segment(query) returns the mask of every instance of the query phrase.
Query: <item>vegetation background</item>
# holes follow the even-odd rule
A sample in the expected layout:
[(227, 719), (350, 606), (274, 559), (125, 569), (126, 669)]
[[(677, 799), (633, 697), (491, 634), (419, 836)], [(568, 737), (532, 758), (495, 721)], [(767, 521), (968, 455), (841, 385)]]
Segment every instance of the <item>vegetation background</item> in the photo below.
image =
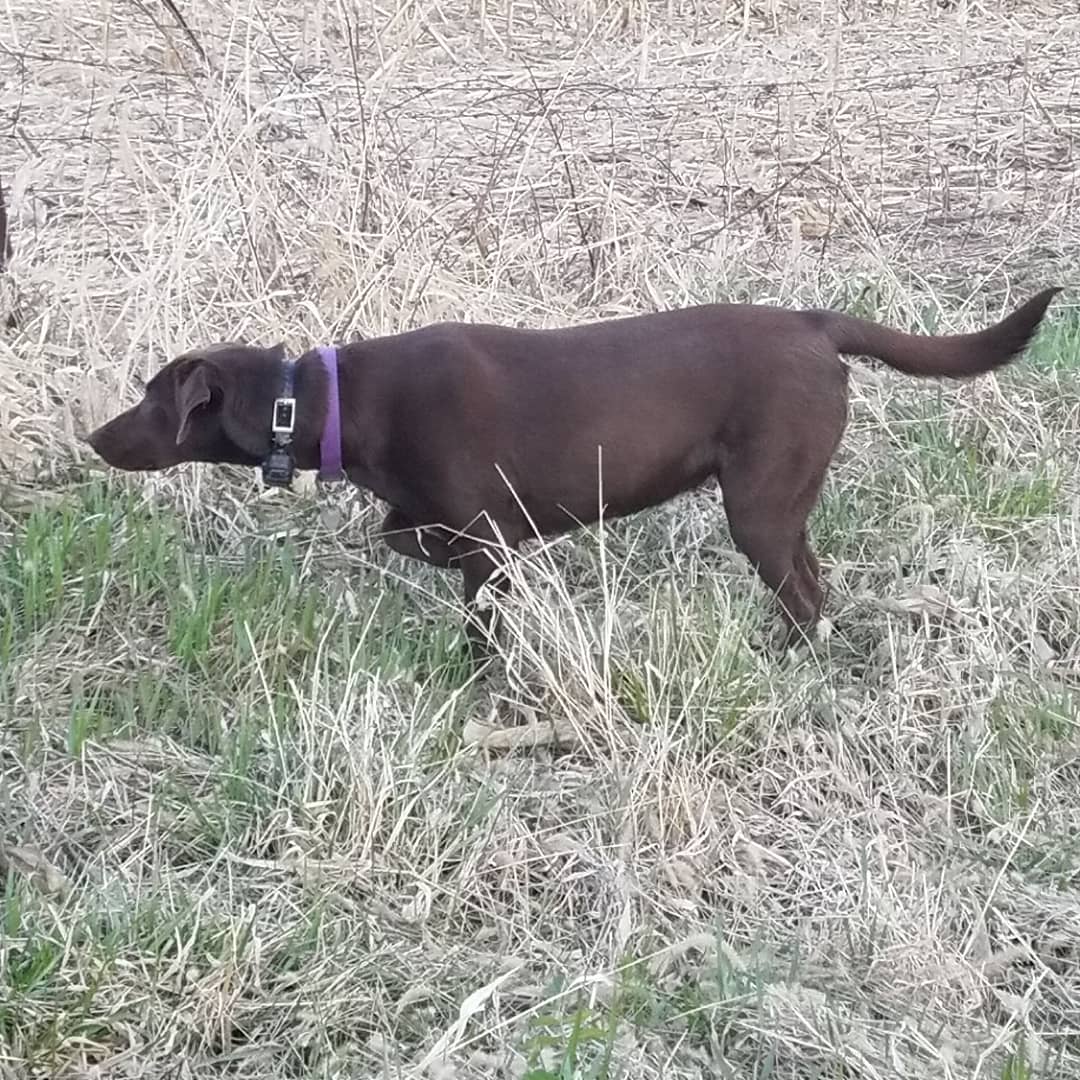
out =
[(378, 510), (363, 492), (263, 493), (249, 472), (189, 467), (164, 476), (116, 477), (95, 463), (76, 435), (136, 398), (137, 382), (184, 348), (227, 337), (304, 347), (453, 318), (543, 326), (722, 299), (840, 307), (914, 329), (974, 329), (1049, 282), (1075, 286), (1080, 255), (1080, 14), (1072, 0), (624, 0), (187, 2), (9, 0), (0, 17), (0, 160), (14, 249), (1, 294), (18, 325), (0, 331), (0, 1069), (4, 1077), (738, 1077), (837, 1080), (1080, 1077), (1080, 318), (1067, 291), (1025, 360), (967, 386), (920, 383), (856, 363), (852, 422), (812, 528), (830, 582), (831, 637), (783, 664), (753, 649), (774, 625), (768, 598), (730, 545), (715, 490), (533, 551), (508, 602), (505, 676), (478, 687), (460, 667), (456, 580), (404, 562), (369, 540)]

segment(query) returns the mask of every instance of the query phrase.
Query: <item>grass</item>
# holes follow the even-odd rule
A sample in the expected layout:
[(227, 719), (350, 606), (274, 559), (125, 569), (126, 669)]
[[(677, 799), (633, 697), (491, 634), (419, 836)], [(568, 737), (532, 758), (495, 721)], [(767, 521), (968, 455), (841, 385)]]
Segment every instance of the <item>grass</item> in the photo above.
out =
[[(462, 1042), (480, 1064), (512, 1055), (532, 1078), (630, 1075), (649, 1048), (740, 1064), (753, 1075), (856, 1075), (874, 1035), (914, 1021), (901, 989), (926, 962), (909, 952), (900, 978), (880, 962), (922, 922), (949, 941), (932, 908), (906, 915), (886, 898), (913, 886), (911, 839), (890, 850), (890, 867), (849, 850), (844, 838), (863, 799), (884, 800), (878, 846), (894, 822), (949, 821), (914, 842), (958, 912), (988, 903), (1005, 928), (1042, 892), (1047, 916), (1076, 891), (1080, 862), (1060, 801), (1079, 724), (1075, 689), (1015, 635), (1051, 618), (1046, 580), (1033, 589), (1017, 561), (1016, 535), (1058, 523), (1053, 503), (1001, 503), (989, 532), (975, 502), (954, 501), (947, 525), (979, 550), (980, 563), (956, 566), (930, 534), (956, 615), (913, 605), (914, 624), (854, 602), (859, 574), (879, 574), (882, 593), (903, 592), (905, 578), (887, 581), (889, 531), (864, 511), (896, 499), (898, 446), (941, 492), (978, 471), (938, 467), (956, 452), (933, 419), (912, 431), (903, 401), (891, 403), (893, 441), (879, 433), (855, 503), (834, 484), (819, 513), (820, 547), (833, 568), (839, 626), (828, 646), (779, 668), (752, 643), (769, 629), (764, 598), (717, 531), (719, 508), (709, 493), (535, 554), (521, 566), (509, 610), (508, 692), (469, 685), (456, 661), (460, 613), (424, 598), (439, 586), (395, 577), (388, 554), (333, 569), (319, 563), (324, 538), (302, 536), (317, 505), (292, 510), (294, 536), (227, 549), (140, 488), (93, 477), (13, 516), (0, 577), (0, 700), (15, 793), (7, 841), (35, 836), (70, 884), (53, 892), (12, 871), (3, 900), (3, 1026), (12, 1058), (41, 1069), (132, 1052), (152, 1056), (155, 1023), (195, 1054), (220, 1063), (259, 1044), (269, 1071), (333, 1074), (337, 1063), (416, 1055), (452, 1024), (462, 1001), (451, 990), (497, 979), (504, 954), (559, 973), (538, 998), (513, 993)], [(554, 719), (562, 739), (532, 755), (477, 759), (467, 722), (490, 708), (512, 723)], [(839, 887), (842, 948), (864, 986), (857, 998), (830, 964), (805, 959), (830, 938), (823, 898)], [(1047, 1048), (1069, 1061), (1065, 968), (1040, 997)], [(783, 1032), (811, 1003), (824, 1024), (811, 1060), (796, 1065)], [(723, 914), (734, 929), (689, 947), (713, 959), (689, 966), (670, 935)], [(729, 837), (703, 807), (740, 799), (744, 838)], [(1049, 580), (1063, 583), (1071, 548), (1046, 549)], [(124, 991), (133, 971), (151, 972), (152, 1000)], [(1026, 1056), (1016, 1050), (999, 1075), (1029, 1075)], [(822, 846), (834, 862), (808, 867), (797, 853)], [(640, 957), (605, 965), (600, 956), (616, 944)], [(1026, 374), (1017, 387), (1037, 399), (1045, 376)], [(953, 965), (972, 950), (961, 925)]]
[(457, 581), (370, 543), (381, 509), (362, 493), (330, 489), (269, 496), (244, 470), (191, 468), (127, 479), (102, 470), (74, 434), (113, 412), (164, 359), (197, 342), (238, 337), (299, 347), (452, 318), (546, 325), (725, 298), (839, 307), (903, 327), (953, 331), (981, 325), (1048, 281), (1076, 282), (1079, 210), (1069, 175), (1076, 74), (1076, 5), (854, 3), (843, 6), (682, 0), (653, 4), (180, 5), (208, 65), (180, 30), (133, 7), (16, 3), (0, 43), (18, 63), (0, 95), (14, 123), (0, 132), (15, 254), (0, 299), (17, 305), (20, 326), (0, 330), (0, 1077), (424, 1077), (1060, 1080), (1080, 1076), (1080, 773), (1080, 409), (1080, 318), (1067, 291), (1020, 364), (970, 385), (939, 385), (853, 364), (851, 423), (810, 528), (828, 580), (831, 635), (785, 658), (763, 650), (775, 627), (768, 599), (730, 543), (715, 490), (533, 549), (516, 565), (497, 677), (477, 683), (463, 665)]

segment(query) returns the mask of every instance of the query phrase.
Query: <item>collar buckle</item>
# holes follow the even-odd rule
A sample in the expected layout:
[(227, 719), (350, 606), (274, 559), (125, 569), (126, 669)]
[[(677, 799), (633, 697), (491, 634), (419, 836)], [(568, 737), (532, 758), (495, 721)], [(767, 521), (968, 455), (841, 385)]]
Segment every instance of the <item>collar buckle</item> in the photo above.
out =
[(290, 488), (295, 474), (295, 459), (292, 443), (296, 419), (296, 399), (293, 392), (294, 380), (294, 363), (286, 362), (283, 366), (283, 383), (281, 395), (274, 399), (271, 424), (272, 442), (269, 452), (261, 464), (262, 478), (267, 487)]
[[(291, 396), (275, 398), (271, 432), (276, 436), (282, 435), (291, 436), (295, 431), (296, 398)], [(289, 441), (277, 439), (278, 442)]]

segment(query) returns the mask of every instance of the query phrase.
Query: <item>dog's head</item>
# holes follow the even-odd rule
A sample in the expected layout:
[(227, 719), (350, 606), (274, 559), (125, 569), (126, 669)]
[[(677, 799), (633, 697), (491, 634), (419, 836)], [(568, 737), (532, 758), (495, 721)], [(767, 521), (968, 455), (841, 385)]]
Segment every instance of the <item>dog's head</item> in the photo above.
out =
[(140, 402), (90, 433), (86, 440), (106, 463), (121, 470), (140, 471), (158, 470), (193, 461), (257, 466), (270, 450), (273, 403), (281, 388), (282, 345), (267, 349), (239, 344), (220, 344), (184, 354), (171, 361), (148, 382)]

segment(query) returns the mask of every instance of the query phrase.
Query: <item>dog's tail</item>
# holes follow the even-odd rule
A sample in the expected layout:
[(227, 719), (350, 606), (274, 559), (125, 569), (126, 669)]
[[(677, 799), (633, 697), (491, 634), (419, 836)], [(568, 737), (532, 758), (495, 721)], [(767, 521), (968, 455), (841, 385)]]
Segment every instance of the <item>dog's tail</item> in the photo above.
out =
[(820, 312), (827, 333), (839, 353), (869, 356), (883, 361), (890, 366), (909, 375), (960, 378), (977, 375), (1004, 366), (1024, 350), (1036, 331), (1050, 302), (1061, 288), (1052, 287), (1044, 290), (995, 325), (974, 333), (938, 336), (908, 334), (874, 323), (836, 312)]

